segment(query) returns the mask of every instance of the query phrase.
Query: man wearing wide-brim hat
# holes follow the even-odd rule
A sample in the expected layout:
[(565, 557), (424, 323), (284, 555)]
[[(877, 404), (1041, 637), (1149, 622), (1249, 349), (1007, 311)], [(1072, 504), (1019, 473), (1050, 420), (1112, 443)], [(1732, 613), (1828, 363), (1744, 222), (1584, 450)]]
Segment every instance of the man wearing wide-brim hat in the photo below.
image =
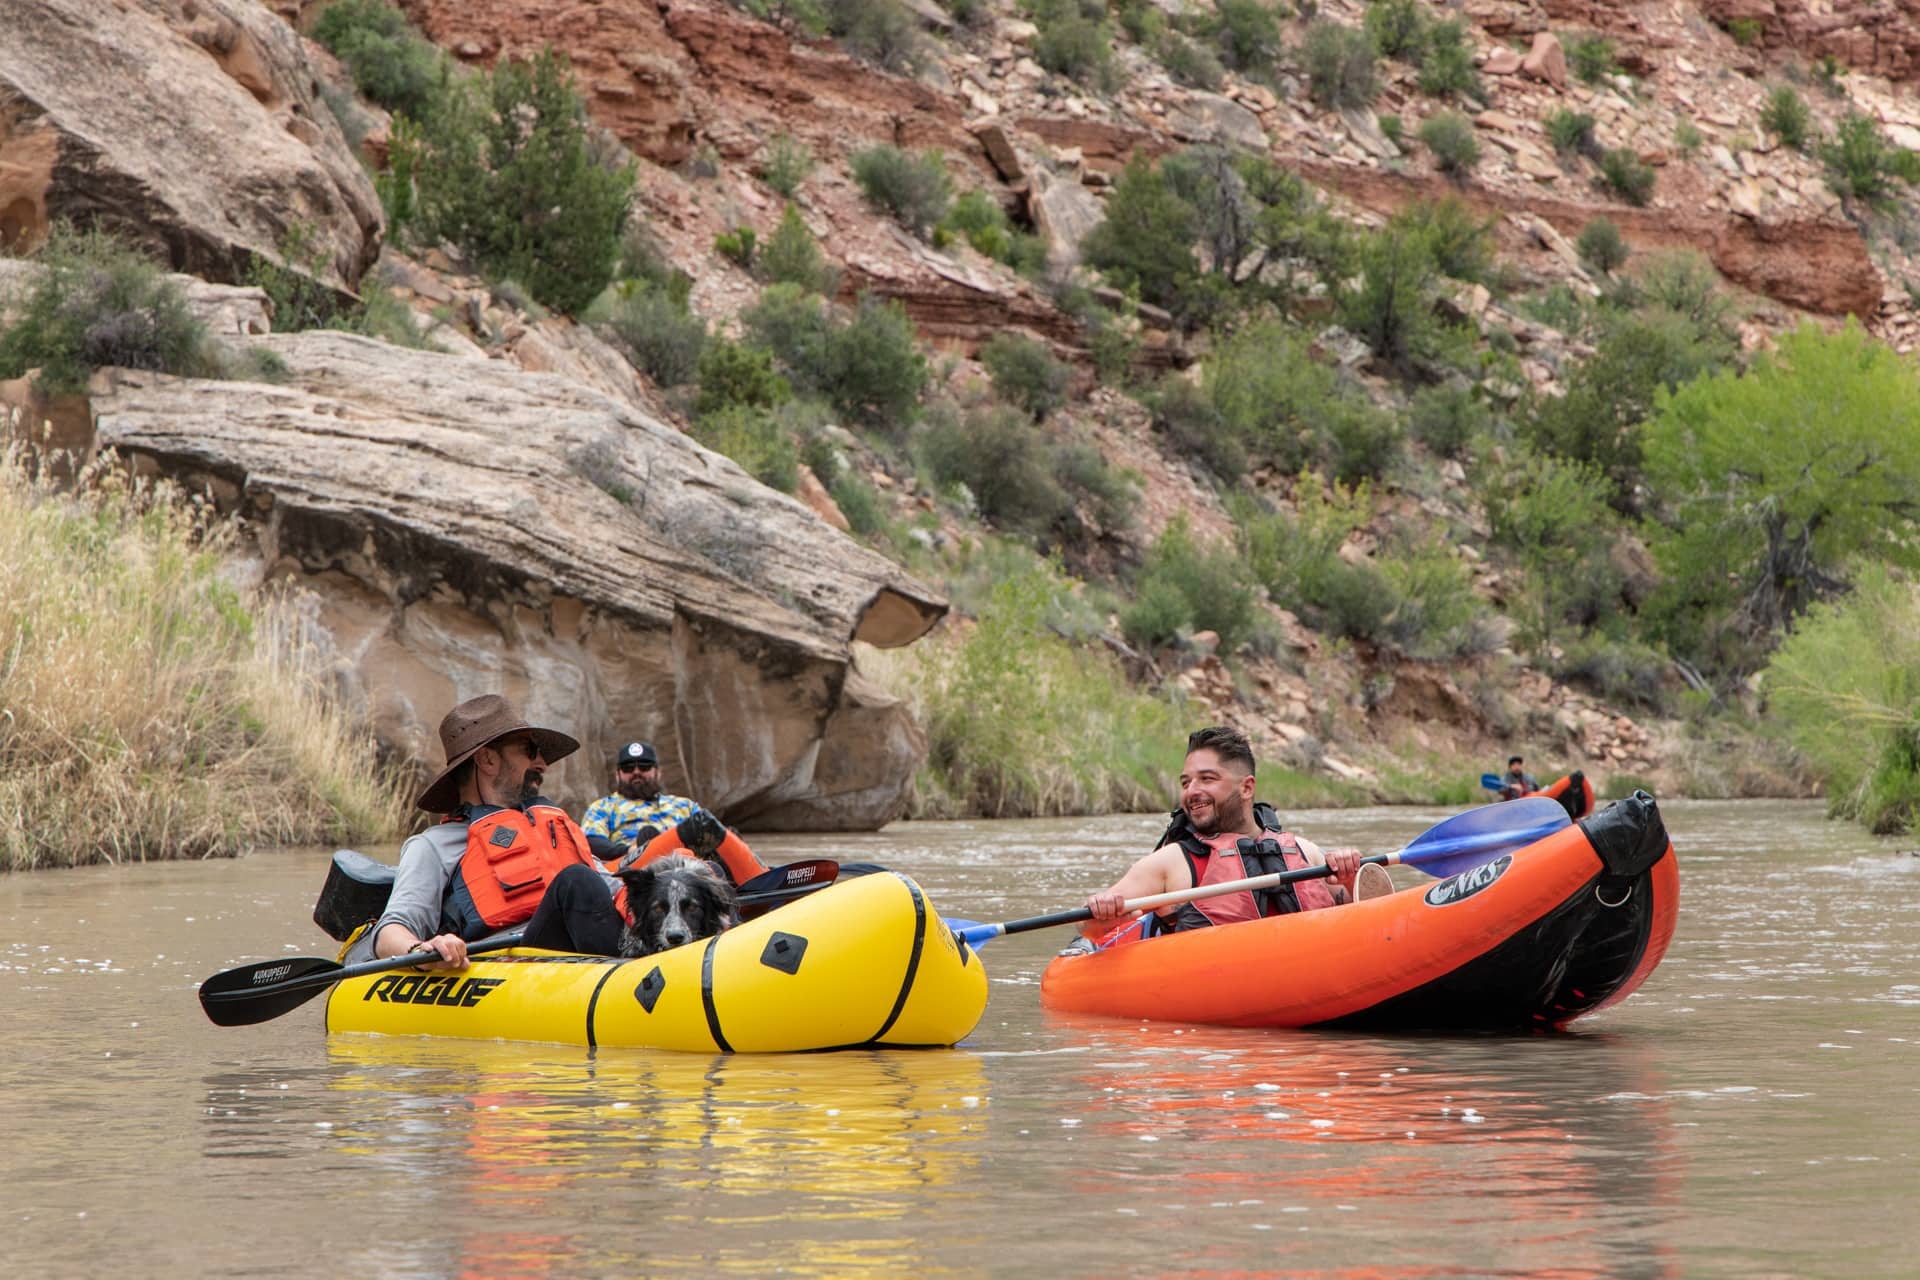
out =
[(565, 812), (539, 796), (546, 769), (579, 748), (576, 740), (562, 732), (530, 725), (508, 699), (489, 693), (458, 704), (438, 727), (446, 765), (420, 794), (416, 806), (445, 819), (406, 841), (385, 911), (355, 946), (348, 959), (421, 952), (427, 968), (464, 968), (469, 942), (531, 920), (550, 885), (569, 867), (588, 869), (569, 879), (584, 881), (595, 910), (612, 910), (611, 896), (584, 834)]

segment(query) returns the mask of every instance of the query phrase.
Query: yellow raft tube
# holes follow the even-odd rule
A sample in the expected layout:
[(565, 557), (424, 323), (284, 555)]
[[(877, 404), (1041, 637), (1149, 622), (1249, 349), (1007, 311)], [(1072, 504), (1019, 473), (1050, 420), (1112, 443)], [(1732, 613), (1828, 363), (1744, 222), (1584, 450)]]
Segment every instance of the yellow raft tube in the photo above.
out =
[(849, 879), (710, 938), (633, 961), (520, 948), (475, 959), (465, 971), (426, 973), (405, 969), (339, 982), (329, 994), (328, 1032), (363, 1032), (715, 1052), (782, 1052), (853, 1048), (948, 1046), (970, 1034), (985, 1010), (988, 983), (978, 956), (959, 943), (911, 878), (887, 871)]

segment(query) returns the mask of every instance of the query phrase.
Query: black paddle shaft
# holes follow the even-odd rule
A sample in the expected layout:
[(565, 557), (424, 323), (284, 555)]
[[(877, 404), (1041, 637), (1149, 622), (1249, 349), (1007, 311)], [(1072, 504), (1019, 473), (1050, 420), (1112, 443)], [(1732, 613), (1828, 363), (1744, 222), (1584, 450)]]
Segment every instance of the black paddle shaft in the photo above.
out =
[[(436, 962), (433, 956), (410, 952), (349, 966), (318, 957), (296, 957), (259, 962), (218, 973), (202, 983), (198, 993), (204, 1012), (218, 1026), (252, 1025), (276, 1018), (309, 1001), (321, 991), (342, 980)], [(525, 931), (517, 930), (479, 940), (467, 946), (469, 956), (506, 949), (521, 943)]]

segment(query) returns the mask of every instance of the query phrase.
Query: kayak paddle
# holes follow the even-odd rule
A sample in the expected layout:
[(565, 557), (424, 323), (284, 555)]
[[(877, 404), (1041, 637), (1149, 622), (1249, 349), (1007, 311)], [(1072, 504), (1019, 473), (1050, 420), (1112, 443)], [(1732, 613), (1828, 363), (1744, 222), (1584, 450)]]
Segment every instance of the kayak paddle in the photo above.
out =
[(1497, 792), (1504, 789), (1504, 785), (1498, 775), (1489, 772), (1481, 774), (1480, 784), (1483, 789)]
[(792, 863), (770, 869), (751, 878), (739, 886), (737, 903), (741, 920), (751, 919), (779, 905), (827, 886), (836, 880), (841, 870), (839, 862), (831, 859), (815, 859)]
[[(1413, 865), (1441, 878), (1490, 862), (1500, 854), (1522, 848), (1572, 824), (1563, 807), (1548, 798), (1531, 797), (1499, 805), (1481, 806), (1440, 822), (1399, 851), (1365, 858), (1363, 863)], [(1331, 875), (1329, 867), (1316, 866), (1127, 900), (1122, 909), (1128, 914), (1188, 901)], [(1093, 919), (1092, 909), (1084, 907), (1008, 922), (978, 925), (957, 930), (957, 937), (976, 949), (997, 936)]]
[[(204, 1011), (213, 1023), (222, 1026), (252, 1025), (276, 1018), (302, 1005), (329, 986), (346, 979), (435, 962), (435, 957), (410, 952), (349, 966), (318, 957), (297, 957), (258, 962), (219, 973), (202, 982), (198, 994)], [(467, 948), (469, 956), (510, 948), (522, 941), (524, 930), (514, 930), (470, 943)]]

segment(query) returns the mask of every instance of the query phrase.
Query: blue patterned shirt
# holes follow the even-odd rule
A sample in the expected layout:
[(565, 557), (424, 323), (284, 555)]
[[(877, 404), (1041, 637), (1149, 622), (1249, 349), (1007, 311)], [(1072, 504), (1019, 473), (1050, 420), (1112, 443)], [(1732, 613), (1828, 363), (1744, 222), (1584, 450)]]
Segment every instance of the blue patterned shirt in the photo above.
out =
[(594, 801), (587, 810), (581, 824), (584, 834), (610, 840), (623, 848), (632, 843), (641, 827), (650, 826), (659, 831), (666, 831), (682, 820), (700, 811), (700, 806), (690, 799), (664, 794), (652, 800), (634, 800), (613, 793)]

